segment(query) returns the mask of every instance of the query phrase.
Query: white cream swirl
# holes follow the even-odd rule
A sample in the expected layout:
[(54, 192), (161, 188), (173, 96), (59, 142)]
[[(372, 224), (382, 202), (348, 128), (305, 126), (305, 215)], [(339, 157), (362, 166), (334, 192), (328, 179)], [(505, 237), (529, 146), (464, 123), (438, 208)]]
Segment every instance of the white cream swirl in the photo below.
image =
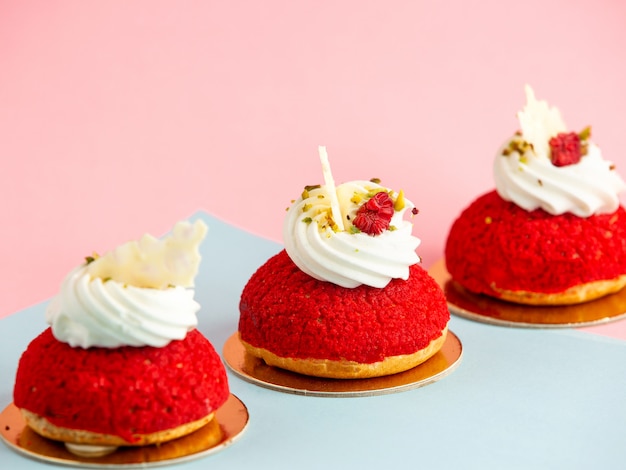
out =
[[(618, 193), (626, 188), (625, 184), (610, 162), (603, 159), (600, 149), (590, 141), (587, 152), (578, 163), (559, 167), (553, 165), (548, 156), (538, 155), (529, 146), (525, 151), (515, 150), (509, 153), (504, 150), (509, 148), (509, 141), (500, 150), (494, 161), (493, 173), (498, 194), (505, 200), (513, 202), (521, 208), (530, 211), (540, 208), (553, 215), (558, 215), (568, 212), (580, 217), (588, 217), (594, 214), (615, 212), (620, 204)], [(523, 144), (522, 136), (515, 135), (511, 140)]]
[(305, 198), (301, 197), (289, 208), (283, 224), (283, 238), (286, 251), (295, 264), (303, 271), (316, 279), (331, 282), (343, 287), (352, 288), (362, 284), (380, 288), (385, 287), (393, 278), (408, 279), (409, 266), (421, 261), (415, 251), (421, 241), (412, 235), (412, 223), (403, 219), (404, 213), (415, 206), (408, 200), (404, 199), (404, 205), (400, 210), (394, 211), (390, 224), (390, 228), (375, 236), (360, 232), (354, 233), (352, 222), (360, 206), (371, 192), (381, 189), (389, 191), (381, 185), (367, 181), (352, 181), (335, 187), (344, 226), (344, 231), (333, 231), (330, 199), (325, 186), (309, 190)]
[(87, 265), (82, 265), (71, 272), (63, 281), (60, 292), (50, 303), (46, 311), (46, 321), (51, 325), (54, 336), (60, 341), (68, 343), (71, 347), (102, 347), (113, 348), (123, 346), (144, 346), (163, 347), (173, 340), (184, 338), (188, 332), (198, 324), (196, 314), (201, 306), (193, 299), (194, 291), (180, 286), (159, 289), (130, 286), (117, 281), (91, 277), (87, 271)]

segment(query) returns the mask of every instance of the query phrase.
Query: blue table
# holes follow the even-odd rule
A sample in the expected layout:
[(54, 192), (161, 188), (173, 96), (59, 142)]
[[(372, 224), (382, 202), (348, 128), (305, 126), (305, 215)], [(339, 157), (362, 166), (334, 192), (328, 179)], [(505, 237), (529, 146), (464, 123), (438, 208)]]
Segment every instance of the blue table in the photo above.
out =
[[(449, 326), (461, 339), (464, 351), (461, 364), (453, 373), (437, 382), (415, 390), (379, 396), (348, 398), (314, 397), (281, 393), (254, 385), (229, 372), (231, 391), (245, 403), (251, 416), (246, 431), (238, 441), (218, 453), (178, 466), (189, 469), (223, 469), (246, 468), (262, 469), (379, 468), (472, 469), (555, 469), (626, 468), (626, 343), (622, 341), (568, 329), (558, 330), (522, 329), (493, 326), (453, 317)], [(237, 328), (239, 295), (249, 276), (270, 256), (282, 249), (279, 244), (261, 239), (200, 212), (191, 218), (202, 218), (210, 227), (202, 247), (203, 261), (196, 282), (196, 298), (200, 303), (199, 328), (219, 350)], [(18, 358), (29, 342), (47, 326), (44, 320), (45, 302), (0, 320), (0, 410), (12, 403), (12, 390)], [(46, 464), (22, 456), (0, 444), (0, 468), (30, 469), (51, 468)]]

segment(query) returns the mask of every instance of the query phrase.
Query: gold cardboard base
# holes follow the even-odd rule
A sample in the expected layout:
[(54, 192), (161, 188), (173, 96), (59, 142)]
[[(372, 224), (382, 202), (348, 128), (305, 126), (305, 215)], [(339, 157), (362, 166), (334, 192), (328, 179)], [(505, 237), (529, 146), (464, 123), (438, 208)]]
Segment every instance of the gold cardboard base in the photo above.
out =
[(99, 457), (82, 457), (69, 452), (63, 443), (45, 438), (39, 435), (26, 425), (20, 410), (12, 403), (0, 413), (0, 435), (5, 443), (16, 452), (40, 461), (74, 467), (127, 469), (132, 468), (147, 468), (194, 460), (222, 450), (241, 436), (247, 425), (249, 417), (246, 406), (232, 393), (226, 403), (215, 412), (215, 418), (205, 426), (186, 436), (162, 444), (139, 447), (121, 447), (111, 454)]
[(459, 365), (462, 354), (462, 346), (458, 337), (450, 331), (441, 350), (425, 362), (407, 371), (389, 376), (365, 379), (327, 379), (307, 376), (270, 366), (260, 359), (247, 354), (236, 333), (229, 337), (224, 346), (223, 353), (225, 362), (236, 375), (249, 382), (259, 386), (287, 393), (311, 396), (340, 397), (373, 396), (411, 390), (437, 381), (447, 376)]
[(488, 296), (471, 293), (453, 281), (447, 271), (443, 258), (429, 269), (429, 274), (437, 281), (444, 291), (451, 313), (461, 317), (480, 322), (504, 326), (534, 328), (561, 328), (591, 326), (616, 321), (626, 317), (626, 288), (618, 292), (593, 301), (574, 305), (562, 306), (532, 306), (512, 303), (492, 298)]

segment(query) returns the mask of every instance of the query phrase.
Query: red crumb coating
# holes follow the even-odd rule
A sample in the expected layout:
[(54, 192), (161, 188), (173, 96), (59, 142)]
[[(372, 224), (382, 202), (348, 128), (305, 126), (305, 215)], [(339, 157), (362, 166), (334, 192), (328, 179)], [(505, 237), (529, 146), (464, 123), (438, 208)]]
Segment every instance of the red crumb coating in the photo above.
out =
[(621, 206), (613, 213), (581, 218), (570, 213), (554, 216), (540, 209), (529, 212), (501, 198), (495, 190), (480, 197), (464, 210), (451, 227), (445, 249), (446, 266), (451, 277), (470, 291), (499, 296), (492, 288), (492, 284), (502, 289), (547, 293), (557, 293), (573, 286), (594, 281), (611, 279), (626, 273), (626, 213)]
[(129, 442), (133, 442), (133, 433), (145, 434), (172, 428), (203, 418), (221, 406), (228, 399), (229, 391), (225, 369), (212, 345), (198, 330), (190, 331), (184, 340), (173, 341), (163, 348), (146, 347), (96, 348), (74, 348), (55, 339), (50, 327), (30, 343), (19, 362), (14, 391), (14, 403), (19, 408), (23, 408), (44, 417), (57, 426), (120, 436)]
[(411, 266), (409, 280), (392, 280), (384, 289), (361, 286), (351, 289), (316, 280), (301, 271), (283, 250), (260, 267), (245, 286), (241, 296), (239, 331), (242, 339), (254, 346), (267, 349), (280, 357), (340, 360), (342, 359), (364, 363), (378, 362), (389, 356), (414, 353), (427, 346), (430, 341), (440, 336), (450, 317), (443, 291), (430, 276), (418, 265)]

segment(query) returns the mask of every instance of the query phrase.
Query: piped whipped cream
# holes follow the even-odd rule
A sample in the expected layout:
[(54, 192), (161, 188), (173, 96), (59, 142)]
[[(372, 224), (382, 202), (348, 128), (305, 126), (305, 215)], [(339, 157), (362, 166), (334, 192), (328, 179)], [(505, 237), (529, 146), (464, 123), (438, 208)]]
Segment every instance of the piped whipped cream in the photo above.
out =
[(614, 168), (612, 163), (603, 159), (600, 149), (591, 141), (585, 141), (586, 154), (582, 156), (579, 162), (563, 166), (555, 166), (550, 159), (550, 139), (567, 130), (558, 110), (543, 101), (536, 100), (531, 88), (526, 86), (527, 103), (524, 109), (517, 114), (521, 128), (521, 133), (516, 134), (503, 145), (494, 161), (493, 171), (497, 192), (504, 199), (512, 202), (526, 210), (530, 211), (540, 208), (553, 215), (558, 215), (568, 212), (580, 217), (588, 217), (595, 214), (614, 212), (619, 206), (619, 193), (625, 189), (626, 185)]
[(199, 245), (206, 233), (208, 227), (199, 220), (194, 223), (180, 222), (174, 227), (171, 235), (161, 240), (146, 234), (139, 242), (130, 242), (105, 255), (72, 270), (62, 283), (59, 294), (51, 301), (46, 311), (46, 320), (51, 326), (55, 338), (74, 347), (97, 347), (144, 346), (163, 347), (173, 340), (185, 339), (186, 333), (197, 326), (197, 316), (200, 306), (194, 299), (194, 290), (186, 286), (192, 285), (200, 262)]
[[(287, 211), (283, 226), (283, 238), (286, 251), (295, 264), (303, 271), (316, 279), (331, 282), (343, 287), (352, 288), (362, 284), (380, 288), (385, 287), (393, 278), (408, 279), (410, 266), (421, 261), (415, 250), (421, 241), (412, 234), (412, 223), (404, 219), (404, 214), (414, 208), (413, 203), (401, 195), (375, 182), (356, 180), (336, 186), (327, 184), (305, 190), (302, 196), (295, 201)], [(400, 197), (403, 201), (393, 213), (388, 229), (375, 236), (361, 232), (352, 224), (360, 207), (378, 191), (387, 191), (396, 203)], [(326, 181), (332, 181), (329, 169), (322, 158)], [(323, 156), (323, 147), (319, 151)], [(330, 193), (329, 186), (334, 189)]]

